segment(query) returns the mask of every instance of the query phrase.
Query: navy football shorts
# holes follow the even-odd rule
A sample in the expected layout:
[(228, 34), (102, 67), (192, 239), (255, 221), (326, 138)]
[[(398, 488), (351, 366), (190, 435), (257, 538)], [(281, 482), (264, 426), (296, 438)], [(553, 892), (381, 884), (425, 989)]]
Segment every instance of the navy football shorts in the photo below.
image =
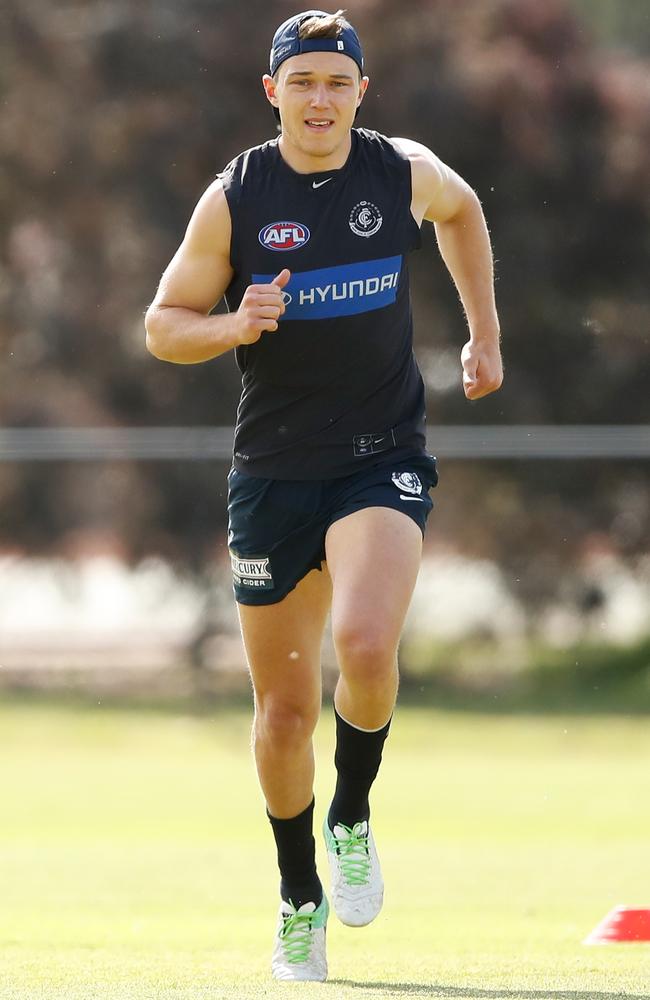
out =
[(330, 525), (349, 514), (368, 507), (385, 507), (402, 511), (418, 524), (423, 534), (427, 518), (433, 506), (428, 490), (438, 482), (435, 459), (423, 452), (409, 459), (400, 458), (392, 464), (382, 464), (346, 477), (326, 480), (280, 480), (255, 477), (232, 468), (228, 476), (229, 549), (231, 558), (235, 597), (240, 604), (265, 605), (280, 602), (311, 569), (321, 569), (321, 562), (325, 560), (325, 536)]

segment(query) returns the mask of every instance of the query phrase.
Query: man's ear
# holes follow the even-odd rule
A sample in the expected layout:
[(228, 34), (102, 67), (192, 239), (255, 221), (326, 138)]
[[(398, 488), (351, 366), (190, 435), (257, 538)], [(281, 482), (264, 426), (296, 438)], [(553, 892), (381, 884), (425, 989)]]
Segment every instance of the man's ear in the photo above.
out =
[(363, 76), (360, 81), (360, 87), (359, 98), (357, 104), (357, 108), (359, 107), (364, 97), (368, 87), (369, 83), (369, 79), (367, 76)]
[(262, 77), (262, 83), (267, 99), (274, 107), (278, 108), (278, 101), (276, 93), (277, 85), (273, 77), (268, 74), (264, 74)]

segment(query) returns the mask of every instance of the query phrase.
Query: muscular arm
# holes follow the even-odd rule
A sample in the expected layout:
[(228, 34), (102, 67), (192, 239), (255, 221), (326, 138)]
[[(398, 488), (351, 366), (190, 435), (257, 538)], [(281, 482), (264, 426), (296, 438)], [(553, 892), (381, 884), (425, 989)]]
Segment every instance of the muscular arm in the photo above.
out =
[(162, 276), (156, 295), (145, 316), (146, 342), (148, 350), (159, 359), (184, 364), (198, 363), (214, 358), (241, 344), (256, 342), (265, 331), (277, 331), (279, 317), (284, 311), (281, 290), (289, 279), (289, 272), (285, 270), (269, 285), (248, 287), (237, 312), (213, 316), (209, 315), (215, 304), (220, 301), (231, 280), (233, 272), (230, 263), (231, 219), (221, 181), (215, 181), (206, 191), (196, 206), (182, 243)]
[(425, 219), (434, 223), (441, 255), (457, 287), (468, 322), (470, 338), (462, 349), (463, 385), (467, 398), (476, 399), (498, 389), (502, 383), (503, 373), (499, 345), (499, 326), (494, 294), (493, 262), (489, 236), (479, 200), (467, 183), (423, 145), (407, 139), (392, 140), (410, 158), (412, 174), (412, 213), (419, 224)]

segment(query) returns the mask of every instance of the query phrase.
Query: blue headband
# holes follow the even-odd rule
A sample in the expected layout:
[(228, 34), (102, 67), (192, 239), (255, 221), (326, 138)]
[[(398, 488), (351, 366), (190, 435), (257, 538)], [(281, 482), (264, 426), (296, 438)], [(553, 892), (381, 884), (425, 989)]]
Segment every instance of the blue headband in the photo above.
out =
[(306, 20), (312, 17), (329, 17), (328, 13), (317, 10), (310, 10), (293, 16), (281, 24), (274, 36), (270, 54), (270, 74), (274, 75), (280, 65), (290, 57), (307, 52), (320, 51), (339, 52), (353, 59), (363, 75), (363, 56), (360, 41), (354, 28), (346, 21), (339, 35), (335, 38), (321, 38), (299, 39), (299, 26)]

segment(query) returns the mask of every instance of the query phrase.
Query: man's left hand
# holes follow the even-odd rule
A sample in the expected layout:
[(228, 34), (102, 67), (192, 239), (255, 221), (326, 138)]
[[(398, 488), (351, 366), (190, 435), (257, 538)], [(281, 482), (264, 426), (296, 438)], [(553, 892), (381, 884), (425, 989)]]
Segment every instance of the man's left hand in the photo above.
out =
[(470, 340), (464, 346), (461, 353), (461, 361), (463, 372), (463, 388), (467, 399), (475, 400), (487, 395), (499, 389), (503, 380), (503, 368), (498, 341), (478, 341)]

